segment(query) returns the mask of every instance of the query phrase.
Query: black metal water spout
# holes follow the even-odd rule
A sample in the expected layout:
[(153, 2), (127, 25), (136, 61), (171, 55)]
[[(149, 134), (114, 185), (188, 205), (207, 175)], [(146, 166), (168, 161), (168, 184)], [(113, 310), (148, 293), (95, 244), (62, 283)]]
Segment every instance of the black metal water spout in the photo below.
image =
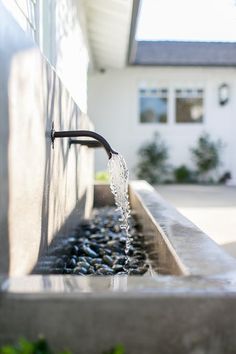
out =
[[(109, 159), (112, 157), (112, 154), (118, 154), (117, 152), (113, 150), (107, 140), (100, 135), (92, 131), (86, 130), (66, 131), (55, 131), (54, 128), (52, 128), (51, 133), (51, 139), (53, 146), (54, 144), (54, 140), (57, 138), (68, 138), (83, 137), (87, 137), (92, 138), (98, 141), (102, 144), (106, 151)], [(75, 143), (75, 140), (71, 140), (70, 143)]]
[(89, 148), (98, 148), (103, 147), (103, 146), (100, 141), (94, 140), (89, 140), (75, 139), (71, 139), (70, 137), (69, 142), (69, 146), (74, 145), (80, 145), (87, 146)]

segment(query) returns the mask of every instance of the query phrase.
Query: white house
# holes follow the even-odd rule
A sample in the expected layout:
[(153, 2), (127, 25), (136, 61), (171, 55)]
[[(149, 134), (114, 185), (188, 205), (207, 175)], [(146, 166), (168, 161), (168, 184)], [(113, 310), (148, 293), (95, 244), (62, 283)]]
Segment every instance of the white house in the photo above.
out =
[[(170, 163), (175, 166), (183, 164), (191, 166), (190, 147), (195, 145), (198, 138), (202, 132), (208, 132), (213, 139), (221, 139), (225, 144), (222, 158), (223, 162), (222, 171), (230, 171), (232, 175), (232, 182), (236, 183), (236, 141), (235, 137), (236, 125), (236, 43), (227, 43), (175, 42), (138, 42), (129, 63), (122, 69), (109, 69), (94, 73), (89, 78), (89, 113), (96, 125), (96, 129), (104, 133), (118, 150), (124, 155), (131, 170), (136, 165), (138, 157), (137, 151), (142, 144), (151, 140), (154, 132), (158, 131), (169, 147)], [(97, 158), (97, 169), (104, 169), (104, 162), (100, 153)]]

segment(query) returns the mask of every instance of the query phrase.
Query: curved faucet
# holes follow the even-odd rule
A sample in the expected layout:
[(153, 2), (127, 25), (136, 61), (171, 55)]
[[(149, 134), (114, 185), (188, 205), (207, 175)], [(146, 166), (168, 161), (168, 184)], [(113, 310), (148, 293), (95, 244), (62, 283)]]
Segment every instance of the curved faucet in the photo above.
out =
[[(54, 141), (56, 138), (60, 138), (89, 137), (94, 139), (98, 141), (102, 144), (106, 151), (109, 159), (112, 157), (112, 154), (118, 154), (118, 152), (114, 151), (111, 147), (107, 140), (100, 135), (92, 131), (86, 130), (66, 131), (55, 131), (53, 126), (52, 125), (51, 135), (51, 139), (53, 147), (54, 145)], [(70, 145), (72, 143), (77, 143), (74, 141), (70, 141)]]

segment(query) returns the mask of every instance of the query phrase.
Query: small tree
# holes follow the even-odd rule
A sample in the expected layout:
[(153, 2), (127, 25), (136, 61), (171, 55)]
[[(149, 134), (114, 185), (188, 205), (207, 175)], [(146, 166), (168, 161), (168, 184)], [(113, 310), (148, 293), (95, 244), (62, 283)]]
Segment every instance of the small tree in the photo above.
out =
[(196, 147), (191, 149), (192, 154), (192, 158), (196, 166), (198, 175), (199, 175), (201, 179), (206, 181), (208, 173), (217, 169), (220, 165), (221, 164), (220, 153), (223, 147), (223, 143), (219, 140), (215, 141), (211, 141), (209, 134), (205, 133), (203, 133), (199, 138), (197, 142), (197, 146)]
[(167, 164), (168, 156), (168, 149), (165, 143), (161, 139), (159, 134), (155, 133), (152, 141), (143, 145), (138, 151), (139, 159), (136, 169), (136, 173), (138, 178), (147, 180), (150, 183), (154, 184), (163, 181), (163, 177), (165, 176), (169, 169)]

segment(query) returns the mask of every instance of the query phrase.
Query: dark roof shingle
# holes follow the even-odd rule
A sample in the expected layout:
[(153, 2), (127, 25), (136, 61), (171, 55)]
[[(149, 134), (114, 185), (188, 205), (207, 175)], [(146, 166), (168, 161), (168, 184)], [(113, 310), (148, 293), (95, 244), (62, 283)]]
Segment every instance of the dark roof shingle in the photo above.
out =
[(198, 42), (164, 41), (138, 41), (136, 53), (134, 60), (132, 64), (136, 65), (179, 66), (236, 66), (236, 43), (232, 42)]

